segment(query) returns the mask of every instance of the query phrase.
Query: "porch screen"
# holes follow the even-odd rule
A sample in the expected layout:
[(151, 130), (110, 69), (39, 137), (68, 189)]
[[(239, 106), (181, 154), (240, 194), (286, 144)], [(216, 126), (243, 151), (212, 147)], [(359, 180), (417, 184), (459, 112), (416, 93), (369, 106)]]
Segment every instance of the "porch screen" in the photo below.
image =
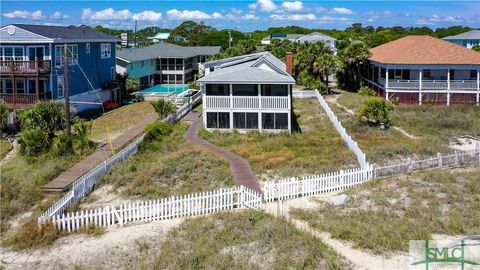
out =
[(234, 113), (234, 128), (237, 129), (258, 129), (258, 114), (256, 113)]
[(262, 128), (265, 129), (288, 129), (288, 114), (286, 113), (262, 113)]
[(230, 127), (230, 116), (228, 112), (207, 112), (207, 128), (214, 128), (229, 129)]

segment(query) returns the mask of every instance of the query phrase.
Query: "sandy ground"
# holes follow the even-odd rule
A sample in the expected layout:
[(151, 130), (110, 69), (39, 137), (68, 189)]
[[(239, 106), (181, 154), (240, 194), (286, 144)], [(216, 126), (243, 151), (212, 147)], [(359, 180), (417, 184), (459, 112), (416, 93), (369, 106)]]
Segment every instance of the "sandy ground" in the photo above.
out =
[[(120, 190), (115, 190), (113, 186), (109, 184), (106, 185), (103, 185), (96, 189), (90, 194), (82, 200), (79, 206), (80, 210), (89, 209), (99, 208), (104, 207), (108, 205), (118, 207), (125, 204), (131, 203), (137, 201), (133, 199), (126, 199), (119, 195)], [(142, 201), (140, 198), (138, 201)]]
[(10, 150), (0, 161), (0, 165), (2, 165), (4, 164), (14, 157), (15, 157), (18, 151), (18, 142), (15, 138), (12, 143), (12, 140), (11, 142), (11, 146), (12, 146)]
[(480, 140), (469, 137), (455, 137), (451, 142), (449, 146), (452, 148), (456, 150), (463, 151), (472, 151), (476, 149), (476, 147), (480, 147)]
[(108, 228), (106, 233), (100, 236), (95, 237), (83, 234), (74, 234), (58, 239), (53, 245), (39, 249), (15, 252), (3, 247), (1, 249), (1, 258), (0, 269), (73, 269), (77, 266), (88, 269), (113, 269), (126, 268), (136, 269), (142, 262), (146, 262), (153, 259), (160, 249), (165, 235), (170, 230), (176, 228), (185, 218), (153, 222), (122, 227), (118, 226)]
[(376, 255), (367, 251), (353, 248), (353, 242), (337, 240), (332, 238), (329, 233), (323, 232), (312, 228), (304, 221), (293, 219), (289, 214), (289, 210), (292, 208), (304, 208), (302, 209), (315, 208), (317, 200), (324, 200), (329, 196), (335, 195), (335, 193), (329, 193), (331, 194), (325, 195), (299, 198), (297, 199), (281, 202), (269, 203), (265, 205), (265, 211), (276, 216), (285, 216), (296, 228), (310, 233), (335, 249), (340, 254), (347, 258), (353, 265), (354, 269), (393, 269), (397, 270), (404, 269), (408, 269), (408, 253), (401, 253), (391, 254), (387, 257)]

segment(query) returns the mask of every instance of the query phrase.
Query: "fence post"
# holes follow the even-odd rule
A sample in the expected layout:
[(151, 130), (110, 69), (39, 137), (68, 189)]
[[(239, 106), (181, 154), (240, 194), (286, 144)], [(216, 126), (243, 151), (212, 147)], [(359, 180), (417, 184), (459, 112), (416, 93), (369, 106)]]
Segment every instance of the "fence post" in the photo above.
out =
[(411, 158), (409, 158), (407, 159), (408, 163), (408, 169), (406, 170), (411, 171), (412, 171), (412, 162)]
[(458, 152), (459, 151), (455, 150), (455, 166), (458, 166), (459, 164), (459, 159)]
[(439, 168), (443, 167), (442, 155), (441, 153), (437, 153), (438, 162), (438, 166)]

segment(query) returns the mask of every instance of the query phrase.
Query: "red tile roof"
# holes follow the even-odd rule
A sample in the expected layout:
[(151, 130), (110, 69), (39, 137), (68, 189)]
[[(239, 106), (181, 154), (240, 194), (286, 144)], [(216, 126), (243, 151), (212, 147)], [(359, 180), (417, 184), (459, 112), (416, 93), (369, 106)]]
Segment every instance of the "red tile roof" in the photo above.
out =
[(472, 65), (480, 65), (480, 53), (453, 43), (429, 36), (422, 35), (420, 36), (408, 36), (370, 49), (372, 55), (369, 59), (380, 63), (387, 64), (427, 65), (432, 64)]

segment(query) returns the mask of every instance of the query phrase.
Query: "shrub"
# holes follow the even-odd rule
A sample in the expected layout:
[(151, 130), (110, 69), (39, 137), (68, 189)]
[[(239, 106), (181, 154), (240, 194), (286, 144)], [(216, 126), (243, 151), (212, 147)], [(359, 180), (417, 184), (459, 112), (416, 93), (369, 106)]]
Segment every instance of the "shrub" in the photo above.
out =
[(160, 99), (156, 101), (152, 101), (151, 104), (154, 108), (155, 110), (158, 114), (160, 119), (162, 119), (169, 115), (170, 114), (176, 111), (176, 105), (171, 102), (164, 99)]
[(93, 148), (94, 147), (94, 143), (90, 140), (90, 134), (91, 130), (92, 122), (88, 123), (82, 120), (77, 123), (73, 126), (73, 134), (74, 132), (73, 141), (73, 149), (75, 153), (82, 154), (86, 151)]
[(38, 128), (28, 129), (23, 131), (20, 136), (18, 141), (20, 145), (20, 152), (25, 155), (29, 155), (30, 156), (39, 154), (45, 152), (45, 150), (49, 148), (51, 142), (48, 133)]
[(20, 250), (28, 248), (43, 246), (52, 244), (55, 240), (61, 236), (61, 233), (50, 223), (44, 224), (43, 226), (39, 227), (36, 219), (30, 219), (21, 226), (15, 234), (5, 240), (5, 244), (9, 245), (15, 250)]
[(395, 97), (391, 99), (392, 104), (396, 106), (398, 106), (400, 103), (400, 99), (397, 97)]
[(147, 133), (145, 139), (147, 141), (159, 141), (159, 142), (163, 140), (163, 138), (169, 135), (173, 132), (173, 129), (172, 124), (165, 123), (163, 122), (157, 121), (152, 123), (147, 126)]
[(138, 79), (128, 78), (127, 78), (125, 83), (125, 87), (128, 94), (129, 93), (135, 92), (140, 90), (140, 84)]
[(59, 102), (54, 102), (49, 101), (45, 102), (40, 102), (36, 103), (33, 107), (20, 113), (19, 117), (21, 124), (22, 130), (37, 129), (41, 130), (47, 133), (49, 138), (53, 138), (56, 131), (63, 129), (64, 125), (65, 109), (63, 104)]
[(53, 141), (53, 152), (57, 155), (63, 156), (66, 155), (71, 154), (73, 153), (73, 149), (72, 142), (68, 137), (67, 133), (65, 132), (61, 132)]
[(319, 81), (316, 81), (313, 88), (317, 90), (320, 94), (324, 94), (327, 93), (328, 89), (328, 87), (323, 83)]
[(3, 101), (0, 101), (0, 127), (7, 123), (9, 112), (10, 109), (9, 108)]
[(376, 92), (371, 89), (367, 87), (364, 86), (359, 89), (358, 93), (363, 96), (376, 96)]
[(359, 109), (358, 114), (362, 117), (366, 117), (367, 121), (372, 122), (376, 124), (385, 123), (390, 123), (390, 112), (394, 110), (394, 105), (390, 102), (378, 97), (368, 97), (363, 103)]
[(188, 89), (192, 89), (199, 90), (200, 88), (200, 86), (195, 82), (190, 82), (192, 83), (189, 83), (188, 87), (190, 88)]

